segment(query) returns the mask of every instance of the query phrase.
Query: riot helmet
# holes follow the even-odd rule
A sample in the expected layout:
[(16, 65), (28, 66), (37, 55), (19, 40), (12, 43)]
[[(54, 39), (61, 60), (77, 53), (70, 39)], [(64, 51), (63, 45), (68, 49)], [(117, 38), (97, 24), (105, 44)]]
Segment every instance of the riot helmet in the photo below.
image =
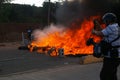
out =
[(115, 23), (117, 20), (117, 18), (115, 14), (113, 13), (108, 13), (104, 14), (104, 16), (102, 18), (103, 22), (107, 25), (109, 25), (111, 23)]

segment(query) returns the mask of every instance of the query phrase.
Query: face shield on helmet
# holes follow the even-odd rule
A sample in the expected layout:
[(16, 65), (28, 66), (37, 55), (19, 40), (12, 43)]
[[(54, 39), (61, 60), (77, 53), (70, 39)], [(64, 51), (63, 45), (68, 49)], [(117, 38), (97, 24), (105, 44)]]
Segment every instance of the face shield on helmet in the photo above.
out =
[(103, 22), (107, 25), (109, 25), (111, 23), (115, 23), (117, 20), (117, 18), (115, 14), (113, 13), (108, 13), (104, 14), (104, 16), (102, 18)]

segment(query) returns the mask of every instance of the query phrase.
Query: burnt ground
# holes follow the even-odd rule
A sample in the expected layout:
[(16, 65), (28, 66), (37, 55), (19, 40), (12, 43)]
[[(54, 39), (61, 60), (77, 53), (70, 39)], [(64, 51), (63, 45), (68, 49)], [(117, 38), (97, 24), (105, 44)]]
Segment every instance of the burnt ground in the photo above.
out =
[(15, 42), (16, 43), (0, 43), (0, 67), (1, 71), (0, 72), (0, 76), (6, 75), (10, 75), (15, 73), (19, 73), (33, 70), (42, 70), (52, 68), (63, 66), (70, 65), (79, 64), (80, 58), (81, 57), (61, 57), (63, 58), (59, 57), (51, 57), (47, 55), (38, 53), (36, 52), (30, 52), (27, 50), (19, 50), (18, 47), (22, 45), (20, 44), (19, 44)]

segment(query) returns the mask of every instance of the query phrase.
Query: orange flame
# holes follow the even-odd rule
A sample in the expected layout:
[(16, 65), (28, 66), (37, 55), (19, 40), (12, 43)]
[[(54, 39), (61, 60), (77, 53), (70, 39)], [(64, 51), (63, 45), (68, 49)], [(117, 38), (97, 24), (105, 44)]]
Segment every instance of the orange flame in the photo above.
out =
[[(28, 46), (30, 49), (30, 51), (33, 51), (33, 48), (36, 47), (47, 47), (48, 50), (45, 50), (44, 51), (47, 51), (51, 48), (53, 47), (57, 50), (56, 51), (53, 51), (51, 55), (52, 56), (56, 56), (58, 55), (57, 52), (58, 49), (61, 48), (65, 49), (64, 50), (64, 55), (68, 55), (70, 54), (74, 55), (79, 54), (93, 54), (93, 46), (91, 45), (92, 46), (88, 46), (87, 47), (86, 42), (90, 37), (93, 37), (95, 41), (95, 42), (99, 42), (101, 39), (101, 38), (96, 36), (92, 34), (91, 33), (92, 30), (94, 26), (93, 21), (94, 18), (98, 18), (100, 16), (94, 16), (96, 17), (92, 17), (88, 20), (84, 20), (82, 23), (82, 24), (79, 25), (74, 23), (70, 26), (72, 27), (68, 29), (68, 28), (63, 32), (61, 33), (56, 31), (53, 33), (48, 34), (48, 36), (44, 37), (39, 41), (34, 41)], [(43, 51), (44, 50), (39, 49), (38, 48), (38, 52), (41, 52), (39, 53), (43, 52)]]

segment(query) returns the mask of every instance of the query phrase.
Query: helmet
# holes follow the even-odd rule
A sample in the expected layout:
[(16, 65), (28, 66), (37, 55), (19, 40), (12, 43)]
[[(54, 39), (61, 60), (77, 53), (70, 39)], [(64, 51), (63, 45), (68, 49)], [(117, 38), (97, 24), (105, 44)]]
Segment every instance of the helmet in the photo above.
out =
[(117, 18), (115, 14), (113, 13), (108, 13), (104, 14), (104, 16), (102, 18), (103, 22), (105, 22), (107, 24), (113, 23), (117, 21)]

